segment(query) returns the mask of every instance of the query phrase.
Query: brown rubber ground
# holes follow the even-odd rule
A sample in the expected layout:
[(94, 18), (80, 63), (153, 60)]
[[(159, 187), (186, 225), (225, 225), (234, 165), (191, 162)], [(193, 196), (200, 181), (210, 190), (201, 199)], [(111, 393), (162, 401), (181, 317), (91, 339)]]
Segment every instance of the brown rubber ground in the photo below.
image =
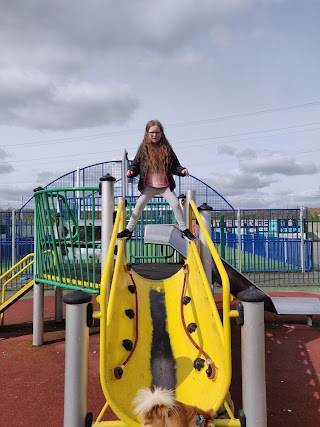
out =
[[(65, 337), (64, 324), (55, 324), (53, 320), (54, 312), (54, 297), (49, 296), (45, 298), (45, 343), (41, 348), (32, 347), (32, 298), (22, 299), (9, 308), (5, 314), (5, 325), (0, 328), (0, 426), (27, 427), (63, 427), (63, 418)], [(306, 316), (281, 316), (265, 313), (266, 327), (266, 379), (268, 418), (268, 427), (281, 427), (320, 426), (320, 317), (315, 315), (313, 327), (306, 326)], [(100, 385), (99, 374), (99, 338), (98, 327), (93, 327), (90, 333), (89, 366), (88, 409), (96, 419), (105, 401)], [(232, 330), (233, 375), (231, 392), (237, 412), (241, 407), (241, 369), (240, 328), (232, 319)], [(312, 296), (304, 293), (272, 293), (273, 296)], [(220, 295), (216, 294), (218, 308), (221, 309)], [(115, 416), (108, 410), (106, 420)]]

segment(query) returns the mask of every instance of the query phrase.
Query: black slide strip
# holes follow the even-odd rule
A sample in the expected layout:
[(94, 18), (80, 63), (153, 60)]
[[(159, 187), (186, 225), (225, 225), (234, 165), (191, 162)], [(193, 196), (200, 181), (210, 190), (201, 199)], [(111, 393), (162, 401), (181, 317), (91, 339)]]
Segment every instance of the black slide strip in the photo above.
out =
[(166, 318), (165, 295), (163, 292), (158, 292), (155, 290), (150, 290), (150, 299), (151, 313), (153, 328), (151, 352), (151, 370), (153, 379), (151, 384), (158, 387), (165, 387), (171, 389), (176, 389), (176, 372), (175, 361), (172, 350), (169, 336), (166, 330)]

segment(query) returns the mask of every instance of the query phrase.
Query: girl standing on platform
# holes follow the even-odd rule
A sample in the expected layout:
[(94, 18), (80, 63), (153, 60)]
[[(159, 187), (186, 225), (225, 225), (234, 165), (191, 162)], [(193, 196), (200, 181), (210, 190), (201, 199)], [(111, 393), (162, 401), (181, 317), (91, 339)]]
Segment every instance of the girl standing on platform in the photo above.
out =
[(117, 235), (117, 239), (130, 239), (135, 226), (143, 210), (152, 197), (158, 194), (162, 195), (173, 209), (178, 226), (182, 233), (182, 237), (189, 241), (195, 240), (195, 236), (191, 232), (186, 226), (184, 216), (178, 199), (174, 192), (175, 186), (173, 175), (184, 176), (189, 176), (188, 170), (179, 163), (178, 159), (164, 133), (164, 129), (161, 123), (157, 120), (152, 120), (147, 123), (143, 140), (134, 159), (127, 172), (126, 177), (131, 178), (140, 175), (138, 184), (138, 188), (141, 194), (133, 211), (130, 219), (126, 228)]

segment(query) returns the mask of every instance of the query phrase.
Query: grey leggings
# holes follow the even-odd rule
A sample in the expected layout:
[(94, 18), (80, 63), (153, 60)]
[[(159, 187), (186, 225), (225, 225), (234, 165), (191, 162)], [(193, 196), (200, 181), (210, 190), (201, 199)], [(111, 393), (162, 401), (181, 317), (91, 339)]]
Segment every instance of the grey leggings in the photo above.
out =
[(156, 188), (146, 185), (137, 202), (130, 219), (126, 228), (132, 232), (141, 214), (149, 201), (153, 197), (158, 194), (162, 195), (170, 205), (174, 212), (177, 223), (180, 230), (184, 230), (187, 228), (185, 222), (184, 216), (178, 199), (173, 191), (171, 191), (169, 187), (161, 188)]

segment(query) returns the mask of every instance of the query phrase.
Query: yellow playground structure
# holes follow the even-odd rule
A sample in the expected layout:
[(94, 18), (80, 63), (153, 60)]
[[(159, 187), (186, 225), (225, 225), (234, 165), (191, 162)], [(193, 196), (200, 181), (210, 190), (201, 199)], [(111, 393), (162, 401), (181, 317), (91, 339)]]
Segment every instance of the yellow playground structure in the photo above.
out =
[[(190, 242), (189, 255), (182, 265), (175, 265), (175, 273), (171, 276), (170, 266), (163, 264), (153, 264), (154, 270), (147, 269), (150, 278), (143, 277), (147, 271), (138, 272), (126, 261), (124, 245), (124, 241), (120, 241), (114, 270), (111, 278), (111, 272), (113, 268), (113, 253), (119, 221), (123, 221), (124, 211), (120, 203), (110, 243), (108, 255), (101, 282), (101, 292), (98, 298), (101, 308), (99, 313), (94, 313), (94, 317), (99, 318), (101, 327), (101, 347), (100, 368), (101, 384), (108, 403), (92, 426), (140, 426), (133, 412), (132, 402), (137, 391), (143, 387), (159, 386), (174, 389), (176, 398), (188, 404), (197, 406), (207, 410), (213, 408), (216, 412), (223, 403), (229, 416), (228, 420), (216, 420), (216, 425), (240, 426), (240, 421), (234, 417), (225, 399), (231, 383), (231, 358), (230, 317), (236, 317), (239, 312), (230, 310), (230, 297), (228, 277), (222, 269), (224, 302), (223, 311), (223, 323), (220, 317), (195, 244)], [(122, 423), (111, 421), (101, 421), (103, 413), (109, 404)], [(212, 245), (213, 256), (217, 256)], [(197, 219), (201, 227), (201, 217)]]
[[(128, 250), (130, 242), (117, 239), (117, 232), (125, 226), (127, 210), (123, 199), (118, 200), (116, 216), (114, 213), (114, 179), (109, 175), (101, 178), (101, 188), (91, 187), (37, 189), (35, 193), (35, 251), (1, 278), (9, 283), (15, 275), (14, 268), (33, 269), (32, 279), (11, 299), (2, 298), (1, 312), (32, 287), (34, 292), (33, 345), (42, 345), (44, 286), (51, 286), (56, 291), (56, 311), (61, 314), (62, 301), (66, 302), (66, 343), (64, 427), (139, 427), (140, 417), (134, 414), (132, 402), (138, 390), (142, 388), (162, 387), (174, 390), (176, 399), (184, 403), (197, 406), (203, 410), (213, 409), (217, 415), (215, 426), (266, 427), (266, 414), (263, 317), (264, 296), (258, 289), (249, 289), (249, 295), (242, 300), (239, 295), (247, 290), (247, 282), (237, 297), (242, 301), (237, 310), (231, 309), (230, 277), (212, 242), (210, 234), (210, 211), (208, 224), (205, 214), (200, 212), (191, 197), (184, 207), (189, 227), (197, 223), (199, 241), (186, 243), (178, 232), (178, 244), (183, 242), (184, 250), (179, 252), (176, 247), (165, 248), (166, 244), (153, 246), (156, 252), (134, 262), (129, 258), (136, 249)], [(100, 381), (106, 402), (95, 420), (87, 406), (87, 389), (89, 330), (95, 319), (100, 324)], [(232, 377), (231, 342), (231, 318), (236, 318), (243, 331), (247, 330), (242, 353), (243, 389), (243, 410), (234, 415), (228, 396)], [(218, 312), (213, 291), (213, 271), (222, 291), (222, 312)], [(115, 421), (108, 419), (107, 412), (109, 407), (119, 419)], [(96, 296), (99, 308), (96, 312), (91, 303), (92, 296)], [(164, 215), (161, 207), (157, 216)], [(259, 314), (253, 311), (259, 306)]]

